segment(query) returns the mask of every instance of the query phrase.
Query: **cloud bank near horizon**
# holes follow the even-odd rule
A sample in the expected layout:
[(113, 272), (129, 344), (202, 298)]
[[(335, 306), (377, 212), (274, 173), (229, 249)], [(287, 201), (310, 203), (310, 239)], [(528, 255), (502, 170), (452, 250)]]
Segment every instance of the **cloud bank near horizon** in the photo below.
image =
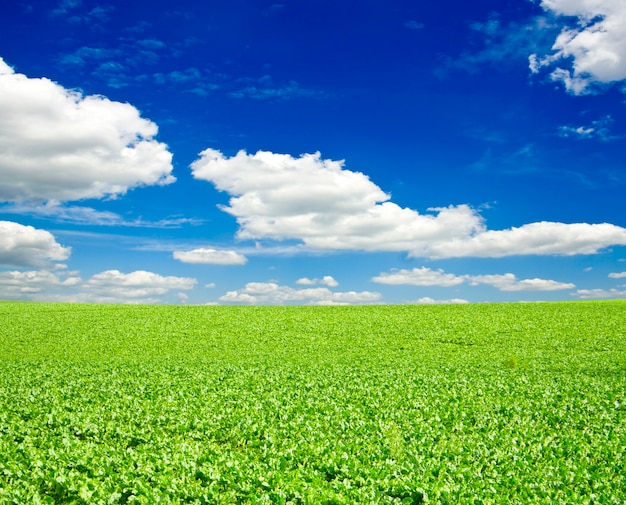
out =
[(554, 291), (576, 288), (575, 284), (537, 278), (519, 280), (513, 273), (478, 275), (457, 275), (446, 273), (441, 269), (433, 270), (427, 267), (410, 269), (395, 269), (389, 272), (384, 272), (372, 278), (375, 283), (391, 285), (409, 285), (425, 287), (437, 286), (442, 287), (451, 287), (466, 283), (472, 286), (489, 285), (501, 291), (511, 292), (516, 291)]

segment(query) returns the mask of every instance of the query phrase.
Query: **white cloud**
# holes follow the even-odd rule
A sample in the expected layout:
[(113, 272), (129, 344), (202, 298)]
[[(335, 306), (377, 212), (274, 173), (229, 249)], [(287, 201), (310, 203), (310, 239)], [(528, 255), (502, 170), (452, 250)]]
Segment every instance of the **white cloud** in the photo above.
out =
[(561, 126), (559, 129), (559, 136), (567, 138), (571, 137), (579, 139), (598, 139), (604, 141), (610, 141), (619, 138), (610, 134), (610, 127), (613, 122), (612, 116), (608, 115), (601, 119), (594, 121), (588, 126), (580, 126), (576, 127), (570, 126)]
[(559, 127), (559, 135), (565, 138), (573, 136), (579, 138), (586, 139), (594, 137), (595, 129), (591, 127), (584, 127), (582, 126), (578, 127), (564, 126)]
[(317, 249), (352, 249), (406, 251), (416, 242), (452, 237), (469, 233), (479, 226), (481, 219), (467, 206), (436, 209), (437, 215), (421, 215), (412, 209), (402, 208), (389, 201), (389, 197), (364, 174), (343, 169), (343, 161), (322, 160), (319, 154), (306, 154), (297, 159), (291, 156), (260, 151), (252, 156), (242, 151), (232, 158), (225, 158), (219, 151), (208, 149), (201, 153), (201, 158), (192, 164), (194, 177), (213, 182), (218, 189), (232, 195), (228, 206), (222, 209), (237, 218), (240, 228), (237, 235), (243, 239), (300, 239), (309, 247)]
[(0, 272), (0, 291), (5, 298), (45, 301), (104, 303), (160, 303), (164, 301), (163, 296), (173, 291), (179, 291), (175, 296), (182, 302), (187, 302), (188, 296), (180, 291), (192, 290), (197, 282), (194, 278), (163, 276), (152, 272), (136, 271), (126, 274), (116, 270), (109, 270), (94, 275), (85, 282), (76, 271), (55, 271), (40, 270), (36, 271), (8, 271)]
[(401, 285), (430, 286), (442, 286), (446, 287), (458, 285), (464, 282), (466, 278), (449, 274), (445, 274), (442, 268), (436, 271), (426, 267), (423, 267), (410, 270), (403, 269), (399, 270), (394, 269), (391, 273), (382, 273), (378, 276), (372, 278), (372, 281), (380, 284)]
[(410, 304), (426, 304), (430, 305), (435, 304), (468, 304), (469, 302), (468, 300), (457, 298), (446, 300), (437, 300), (430, 297), (423, 297), (413, 301), (407, 303)]
[(570, 255), (595, 253), (611, 245), (626, 245), (626, 229), (609, 224), (563, 223), (541, 222), (504, 230), (487, 230), (483, 219), (476, 210), (466, 205), (429, 209), (430, 214), (421, 214), (412, 209), (399, 206), (364, 174), (344, 169), (344, 161), (322, 160), (319, 153), (297, 157), (260, 151), (252, 155), (242, 151), (229, 159), (217, 150), (206, 149), (191, 166), (195, 178), (210, 181), (220, 190), (231, 194), (229, 205), (220, 208), (236, 218), (240, 228), (237, 234), (240, 239), (300, 240), (308, 249), (329, 250), (405, 251), (411, 256), (440, 258), (473, 256), (492, 257), (532, 254)]
[(45, 78), (32, 78), (16, 73), (0, 57), (0, 149), (2, 156), (0, 163), (0, 201), (66, 201), (120, 195), (135, 187), (149, 185), (165, 185), (173, 182), (171, 156), (165, 144), (156, 141), (157, 127), (154, 123), (141, 117), (139, 111), (129, 104), (112, 101), (102, 96), (83, 96), (79, 93), (65, 88)]
[[(574, 94), (583, 94), (591, 91), (594, 84), (604, 84), (626, 80), (626, 3), (622, 0), (543, 0), (541, 4), (544, 9), (558, 16), (565, 23), (552, 48), (555, 52), (542, 58), (533, 54), (530, 59), (530, 67), (533, 72), (538, 72), (540, 68), (563, 64), (569, 68), (558, 66), (550, 73), (553, 80), (563, 82), (567, 90)], [(575, 18), (576, 23), (570, 23), (566, 17)]]
[(422, 251), (411, 251), (412, 256), (424, 255), (437, 258), (460, 257), (501, 257), (517, 255), (561, 255), (568, 256), (580, 254), (594, 254), (611, 245), (626, 245), (626, 229), (608, 223), (596, 224), (579, 223), (567, 224), (555, 222), (537, 222), (504, 230), (485, 230), (473, 236), (457, 238), (449, 241), (443, 241), (426, 246)]
[(231, 303), (244, 303), (260, 305), (269, 305), (296, 304), (302, 303), (314, 305), (337, 305), (368, 304), (377, 302), (382, 298), (379, 293), (366, 291), (360, 292), (351, 291), (347, 292), (333, 292), (325, 287), (297, 289), (271, 282), (265, 283), (247, 283), (243, 289), (228, 292), (218, 299), (222, 302)]
[(30, 226), (25, 226), (15, 222), (7, 221), (0, 221), (0, 264), (18, 266), (50, 266), (52, 261), (64, 261), (70, 256), (71, 248), (61, 246), (50, 232)]
[(0, 288), (3, 298), (12, 299), (31, 299), (36, 300), (42, 297), (48, 296), (60, 289), (75, 286), (82, 281), (76, 272), (60, 272), (55, 273), (44, 270), (38, 271), (8, 271), (0, 272)]
[(155, 221), (149, 221), (139, 218), (130, 220), (110, 211), (102, 211), (89, 207), (60, 204), (56, 202), (47, 202), (39, 205), (17, 204), (5, 204), (0, 207), (0, 211), (10, 214), (34, 216), (59, 222), (83, 225), (114, 226), (150, 228), (179, 228), (184, 225), (198, 225), (202, 223), (202, 219), (178, 217), (171, 217)]
[(600, 289), (589, 289), (577, 290), (573, 295), (581, 299), (595, 299), (626, 298), (626, 290), (620, 290), (612, 288), (608, 290)]
[(336, 287), (340, 284), (331, 276), (325, 276), (321, 279), (316, 278), (314, 279), (310, 279), (305, 277), (297, 280), (295, 284), (304, 285), (316, 285), (320, 284), (325, 285), (331, 287)]
[(197, 282), (195, 278), (164, 276), (151, 272), (140, 270), (125, 274), (117, 270), (109, 270), (94, 275), (81, 285), (82, 295), (75, 299), (79, 300), (92, 301), (100, 303), (122, 303), (126, 302), (145, 303), (155, 303), (161, 300), (157, 297), (164, 295), (172, 290), (191, 290)]
[(472, 285), (484, 284), (492, 286), (502, 291), (512, 292), (513, 291), (551, 291), (568, 289), (572, 289), (576, 286), (571, 283), (564, 283), (552, 280), (547, 280), (538, 278), (518, 280), (513, 273), (508, 273), (501, 275), (488, 275), (466, 276), (468, 282)]
[(626, 278), (626, 272), (617, 272), (613, 273), (609, 273), (608, 276), (609, 278), (618, 279), (622, 278)]
[(372, 279), (372, 281), (380, 284), (449, 287), (458, 285), (466, 282), (473, 286), (480, 284), (490, 285), (502, 291), (550, 291), (575, 288), (574, 284), (536, 278), (520, 280), (512, 273), (491, 275), (465, 275), (459, 276), (445, 273), (442, 269), (435, 270), (425, 267), (411, 269), (393, 270), (388, 273), (382, 273)]
[(210, 248), (199, 248), (188, 251), (173, 251), (173, 258), (184, 263), (195, 264), (237, 265), (242, 265), (246, 263), (248, 258), (234, 251), (226, 250), (218, 250)]
[(484, 65), (491, 65), (494, 69), (506, 70), (509, 65), (528, 58), (528, 53), (537, 51), (539, 47), (544, 47), (553, 32), (553, 28), (549, 24), (544, 16), (538, 16), (523, 24), (519, 22), (502, 22), (498, 13), (490, 13), (486, 22), (474, 22), (470, 24), (470, 39), (463, 46), (463, 52), (456, 58), (443, 58), (444, 66), (436, 69), (436, 74), (443, 77), (451, 69), (457, 69), (469, 72), (475, 72)]
[(282, 85), (278, 85), (274, 83), (272, 77), (267, 74), (257, 79), (244, 78), (239, 81), (245, 86), (229, 93), (230, 98), (249, 98), (257, 100), (287, 100), (297, 98), (323, 98), (323, 94), (314, 90), (305, 88), (295, 81), (290, 81)]

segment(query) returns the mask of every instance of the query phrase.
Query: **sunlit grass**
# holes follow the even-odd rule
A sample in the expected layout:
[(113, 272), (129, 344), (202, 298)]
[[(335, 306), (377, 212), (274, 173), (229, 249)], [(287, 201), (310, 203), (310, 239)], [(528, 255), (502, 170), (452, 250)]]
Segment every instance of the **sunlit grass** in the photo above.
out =
[(626, 499), (625, 459), (626, 435), (626, 303), (618, 301), (451, 306), (309, 307), (187, 307), (0, 303), (0, 503), (422, 503), (624, 503)]

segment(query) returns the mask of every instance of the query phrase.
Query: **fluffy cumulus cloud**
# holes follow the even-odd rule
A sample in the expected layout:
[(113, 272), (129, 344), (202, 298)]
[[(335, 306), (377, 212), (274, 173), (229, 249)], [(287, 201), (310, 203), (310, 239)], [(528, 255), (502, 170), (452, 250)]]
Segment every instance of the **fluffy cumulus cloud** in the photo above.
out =
[(159, 301), (158, 297), (167, 293), (172, 290), (191, 290), (198, 281), (193, 278), (169, 276), (164, 276), (151, 272), (139, 270), (126, 274), (116, 270), (109, 270), (94, 275), (81, 286), (83, 293), (82, 297), (88, 300), (103, 303), (117, 303), (132, 302), (151, 303)]
[(551, 79), (563, 82), (568, 91), (574, 94), (582, 94), (590, 91), (595, 84), (604, 84), (626, 80), (626, 3), (622, 0), (543, 0), (541, 4), (544, 9), (558, 16), (566, 25), (556, 39), (552, 48), (554, 53), (544, 57), (532, 55), (530, 59), (531, 70), (537, 73), (541, 67), (552, 67)]
[(242, 265), (247, 262), (247, 258), (235, 251), (225, 250), (218, 250), (211, 248), (200, 248), (187, 251), (173, 251), (173, 258), (184, 263), (195, 264), (235, 265)]
[(464, 275), (460, 276), (446, 273), (441, 269), (435, 270), (425, 267), (410, 269), (395, 269), (390, 272), (384, 272), (372, 279), (372, 281), (380, 284), (401, 285), (430, 286), (450, 287), (465, 283), (475, 286), (481, 284), (492, 286), (502, 291), (551, 291), (575, 288), (574, 284), (536, 278), (519, 280), (513, 273), (489, 275)]
[(252, 155), (242, 151), (232, 158), (226, 158), (219, 151), (208, 149), (201, 153), (201, 157), (192, 164), (193, 175), (197, 178), (213, 182), (218, 189), (232, 195), (228, 205), (222, 209), (235, 216), (240, 226), (238, 237), (244, 239), (300, 239), (309, 247), (320, 249), (406, 250), (416, 243), (470, 233), (477, 228), (481, 220), (468, 206), (437, 209), (435, 215), (421, 215), (413, 210), (400, 207), (389, 201), (389, 196), (363, 174), (343, 169), (343, 161), (323, 160), (318, 154), (307, 154), (297, 158), (287, 155), (260, 151)]
[(608, 276), (610, 278), (617, 279), (626, 278), (626, 272), (611, 272), (613, 273), (609, 273)]
[(610, 245), (626, 245), (626, 229), (609, 224), (572, 224), (541, 222), (504, 230), (488, 230), (482, 217), (476, 210), (466, 205), (431, 208), (427, 214), (421, 214), (415, 210), (401, 207), (389, 200), (390, 196), (363, 174), (345, 169), (344, 162), (322, 159), (319, 153), (297, 156), (260, 151), (252, 155), (242, 151), (230, 158), (213, 149), (206, 149), (191, 166), (195, 178), (212, 182), (218, 190), (226, 192), (231, 196), (228, 204), (221, 209), (234, 216), (239, 224), (238, 238), (246, 239), (300, 240), (307, 248), (329, 250), (405, 251), (411, 256), (440, 258), (469, 256), (494, 257), (528, 254), (572, 255), (596, 253)]
[(0, 221), (0, 265), (16, 266), (20, 267), (27, 266), (50, 266), (53, 262), (66, 260), (70, 256), (71, 248), (61, 246), (50, 232), (10, 221)]
[(16, 73), (0, 57), (0, 201), (66, 201), (119, 195), (136, 186), (169, 184), (176, 179), (172, 176), (172, 156), (166, 145), (155, 140), (157, 125), (141, 117), (139, 111), (129, 104), (112, 101), (102, 96), (84, 96), (75, 91), (69, 90), (45, 78), (32, 78)]
[(347, 292), (334, 292), (325, 287), (297, 289), (287, 286), (282, 286), (275, 282), (261, 283), (252, 282), (247, 284), (241, 289), (228, 292), (219, 298), (220, 302), (229, 303), (266, 304), (276, 305), (291, 304), (336, 305), (370, 304), (378, 302), (382, 297), (379, 293), (366, 291), (360, 292), (351, 291)]

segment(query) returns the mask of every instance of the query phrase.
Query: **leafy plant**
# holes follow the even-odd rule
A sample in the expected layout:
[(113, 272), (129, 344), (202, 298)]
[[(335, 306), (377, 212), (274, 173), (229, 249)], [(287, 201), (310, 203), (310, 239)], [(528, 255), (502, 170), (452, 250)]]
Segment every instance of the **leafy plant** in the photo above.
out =
[(106, 504), (139, 503), (254, 504), (451, 503), (625, 503), (626, 390), (625, 303), (618, 301), (457, 306), (303, 307), (178, 307), (0, 303), (0, 504), (45, 503)]

